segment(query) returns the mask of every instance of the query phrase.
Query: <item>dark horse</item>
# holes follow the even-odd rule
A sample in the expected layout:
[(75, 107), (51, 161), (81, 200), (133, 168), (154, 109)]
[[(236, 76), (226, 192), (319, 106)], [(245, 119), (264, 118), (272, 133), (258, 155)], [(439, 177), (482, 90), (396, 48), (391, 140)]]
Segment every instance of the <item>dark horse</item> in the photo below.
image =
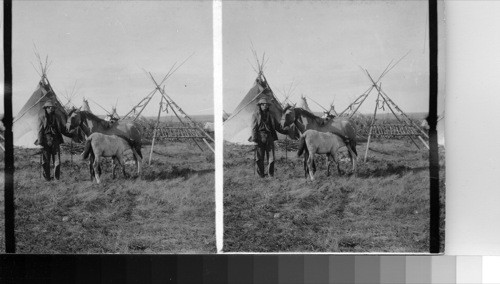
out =
[[(138, 158), (142, 159), (141, 146), (142, 146), (141, 139), (141, 134), (136, 124), (131, 120), (122, 120), (112, 123), (104, 120), (87, 111), (81, 111), (78, 109), (72, 109), (69, 114), (66, 125), (67, 131), (71, 132), (78, 128), (81, 128), (87, 137), (96, 132), (108, 135), (115, 135), (124, 139), (129, 143), (130, 147), (136, 151), (138, 155), (134, 155), (134, 159), (136, 164), (138, 174), (140, 175), (141, 162)], [(89, 166), (91, 174), (91, 179), (94, 175), (93, 170), (93, 157), (91, 157), (90, 165)]]
[(349, 118), (343, 117), (337, 117), (329, 119), (323, 119), (302, 108), (294, 108), (293, 106), (287, 105), (284, 109), (281, 122), (283, 127), (286, 127), (294, 124), (299, 131), (303, 133), (307, 130), (312, 129), (321, 132), (329, 132), (337, 135), (342, 138), (343, 142), (348, 149), (348, 153), (351, 160), (353, 172), (355, 173), (357, 166), (357, 155), (356, 146), (357, 142), (356, 137), (356, 128), (354, 123)]

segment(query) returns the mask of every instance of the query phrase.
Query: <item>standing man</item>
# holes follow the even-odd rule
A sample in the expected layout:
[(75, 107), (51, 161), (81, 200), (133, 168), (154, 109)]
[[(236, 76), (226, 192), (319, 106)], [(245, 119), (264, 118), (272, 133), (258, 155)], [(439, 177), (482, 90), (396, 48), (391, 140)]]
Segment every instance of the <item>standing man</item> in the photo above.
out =
[(277, 131), (283, 134), (287, 134), (280, 124), (269, 110), (269, 103), (266, 98), (262, 98), (257, 102), (258, 110), (252, 115), (252, 134), (250, 141), (256, 143), (256, 154), (257, 172), (261, 178), (265, 178), (264, 163), (264, 159), (268, 160), (268, 175), (272, 177), (274, 176), (274, 166), (275, 154), (274, 141), (278, 140), (276, 131)]
[(70, 136), (65, 132), (65, 128), (59, 120), (55, 112), (55, 106), (53, 102), (49, 100), (43, 105), (44, 113), (40, 119), (38, 131), (38, 138), (34, 145), (42, 145), (42, 158), (43, 176), (47, 182), (52, 179), (51, 174), (51, 162), (54, 163), (54, 176), (58, 181), (60, 177), (60, 144), (64, 143), (62, 135), (64, 130), (65, 136)]

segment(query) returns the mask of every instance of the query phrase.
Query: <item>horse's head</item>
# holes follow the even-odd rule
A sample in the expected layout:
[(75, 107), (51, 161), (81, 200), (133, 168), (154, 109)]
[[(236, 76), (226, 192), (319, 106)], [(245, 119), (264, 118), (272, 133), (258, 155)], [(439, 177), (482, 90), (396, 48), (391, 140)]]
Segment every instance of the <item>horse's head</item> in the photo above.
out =
[(74, 108), (69, 112), (68, 117), (66, 123), (66, 128), (68, 132), (70, 132), (81, 125), (82, 121), (81, 113), (79, 109)]
[(296, 118), (295, 113), (295, 109), (292, 105), (288, 105), (284, 108), (281, 122), (283, 126), (284, 127), (285, 127), (289, 126), (294, 123)]

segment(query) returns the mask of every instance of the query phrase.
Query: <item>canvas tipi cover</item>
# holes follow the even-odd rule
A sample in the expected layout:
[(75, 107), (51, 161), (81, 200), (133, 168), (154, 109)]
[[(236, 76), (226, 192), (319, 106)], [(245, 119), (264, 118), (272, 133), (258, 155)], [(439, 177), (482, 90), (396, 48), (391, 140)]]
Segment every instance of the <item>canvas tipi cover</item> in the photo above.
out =
[(84, 97), (82, 105), (82, 110), (85, 111), (92, 113), (92, 112), (89, 105), (87, 100)]
[(63, 123), (65, 123), (66, 113), (61, 103), (54, 92), (46, 78), (42, 78), (37, 87), (37, 88), (19, 112), (15, 117), (13, 126), (14, 146), (29, 148), (34, 148), (38, 147), (34, 143), (38, 137), (38, 130), (40, 118), (43, 116), (43, 106), (47, 100), (51, 100), (56, 106), (55, 113)]
[(313, 113), (309, 107), (306, 99), (304, 96), (301, 96), (301, 99), (298, 105), (298, 107), (306, 110), (312, 113)]
[(229, 142), (241, 144), (251, 144), (248, 140), (251, 135), (251, 126), (253, 113), (258, 110), (257, 102), (262, 98), (266, 98), (270, 105), (270, 111), (274, 114), (277, 121), (280, 121), (283, 110), (281, 105), (274, 95), (265, 78), (262, 74), (259, 74), (255, 81), (254, 85), (229, 117), (224, 123), (224, 140)]

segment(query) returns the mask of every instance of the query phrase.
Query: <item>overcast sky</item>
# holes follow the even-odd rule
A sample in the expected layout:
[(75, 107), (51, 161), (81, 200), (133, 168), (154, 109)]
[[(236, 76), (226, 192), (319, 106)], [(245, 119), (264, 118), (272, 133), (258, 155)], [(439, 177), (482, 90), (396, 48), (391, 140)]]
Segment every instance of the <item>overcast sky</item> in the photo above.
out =
[[(407, 56), (382, 79), (382, 88), (405, 112), (428, 112), (429, 71), (428, 6), (427, 1), (355, 1), (255, 2), (232, 1), (223, 3), (224, 98), (224, 110), (231, 113), (252, 85), (256, 75), (250, 64), (256, 65), (251, 49), (251, 42), (260, 56), (264, 52), (269, 60), (265, 66), (264, 72), (272, 88), (279, 99), (285, 98), (278, 92), (288, 89), (290, 85), (296, 86), (291, 101), (297, 101), (303, 95), (327, 107), (335, 100), (336, 110), (343, 110), (370, 86), (370, 82), (359, 66), (368, 70), (372, 76), (377, 78), (391, 61), (395, 62), (409, 52)], [(373, 112), (376, 98), (374, 91), (359, 110), (365, 113)], [(314, 112), (322, 109), (309, 99), (309, 105)], [(390, 112), (386, 106), (385, 112)]]
[[(193, 53), (195, 54), (166, 82), (166, 91), (177, 104), (189, 114), (213, 114), (212, 3), (208, 1), (192, 1), (186, 2), (158, 1), (14, 1), (13, 6), (13, 107), (15, 116), (35, 89), (40, 77), (31, 64), (39, 65), (34, 52), (34, 44), (42, 57), (49, 56), (50, 65), (48, 76), (52, 86), (62, 101), (66, 102), (64, 96), (71, 93), (76, 82), (77, 95), (71, 101), (79, 107), (83, 97), (88, 98), (92, 110), (100, 115), (106, 113), (93, 102), (98, 103), (109, 110), (116, 104), (118, 113), (122, 115), (127, 112), (153, 89), (154, 85), (143, 69), (148, 71), (158, 78), (163, 78), (175, 61), (179, 64)], [(156, 96), (144, 111), (145, 115), (156, 116), (160, 97)], [(3, 113), (3, 99), (0, 105)]]
[[(225, 111), (232, 112), (252, 85), (256, 75), (250, 64), (256, 65), (251, 50), (251, 41), (260, 56), (264, 51), (268, 60), (264, 72), (279, 99), (283, 99), (282, 92), (293, 84), (294, 93), (290, 100), (297, 101), (302, 94), (310, 98), (309, 105), (315, 111), (322, 110), (312, 100), (326, 106), (334, 102), (337, 110), (342, 110), (370, 86), (370, 82), (359, 66), (366, 69), (376, 78), (392, 60), (396, 61), (409, 52), (407, 56), (381, 80), (383, 90), (406, 112), (426, 112), (428, 108), (429, 69), (427, 1), (285, 1), (263, 2), (223, 1), (223, 98)], [(125, 114), (154, 88), (143, 69), (151, 72), (158, 78), (163, 77), (175, 62), (179, 63), (195, 53), (167, 82), (166, 89), (173, 99), (189, 114), (213, 114), (212, 1), (108, 1), (13, 1), (13, 37), (14, 115), (18, 112), (36, 87), (40, 77), (31, 64), (37, 65), (34, 49), (34, 44), (42, 56), (48, 55), (51, 65), (47, 75), (63, 103), (76, 84), (76, 95), (71, 101), (79, 107), (83, 97), (88, 98), (92, 109), (99, 114), (105, 113), (96, 104), (109, 109), (116, 104), (119, 114)], [(365, 113), (373, 112), (376, 94), (372, 93), (360, 110)], [(155, 98), (145, 111), (145, 115), (156, 116), (160, 97)], [(444, 61), (441, 57), (439, 65), (444, 71)], [(444, 90), (444, 79), (440, 81), (440, 90)], [(440, 47), (444, 46), (444, 40), (439, 40)], [(441, 98), (440, 109), (444, 106)], [(444, 36), (444, 27), (440, 31)], [(3, 111), (3, 99), (0, 106)]]

